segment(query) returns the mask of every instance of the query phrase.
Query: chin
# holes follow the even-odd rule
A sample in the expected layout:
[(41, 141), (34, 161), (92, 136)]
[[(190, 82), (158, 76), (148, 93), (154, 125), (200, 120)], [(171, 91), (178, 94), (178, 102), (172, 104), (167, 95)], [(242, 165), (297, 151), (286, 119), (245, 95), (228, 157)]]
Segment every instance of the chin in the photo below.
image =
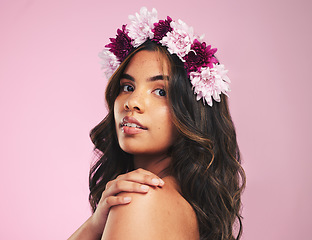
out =
[(145, 151), (141, 151), (143, 150), (139, 148), (138, 147), (137, 143), (136, 146), (132, 146), (121, 144), (119, 144), (121, 149), (125, 152), (131, 154), (135, 155), (136, 154), (141, 154)]
[(143, 147), (138, 148), (136, 145), (135, 149), (133, 146), (132, 148), (128, 146), (128, 147), (123, 146), (123, 148), (121, 145), (121, 149), (125, 152), (129, 154), (135, 155), (137, 156), (141, 155), (152, 156), (160, 156), (167, 155), (168, 153), (168, 149), (153, 149), (141, 148)]
[(127, 153), (134, 155), (156, 155), (154, 156), (161, 155), (167, 155), (169, 149), (171, 148), (172, 144), (167, 143), (165, 144), (155, 143), (151, 143), (151, 141), (146, 142), (142, 144), (142, 141), (128, 141), (129, 139), (125, 141), (119, 141), (119, 145), (122, 150)]

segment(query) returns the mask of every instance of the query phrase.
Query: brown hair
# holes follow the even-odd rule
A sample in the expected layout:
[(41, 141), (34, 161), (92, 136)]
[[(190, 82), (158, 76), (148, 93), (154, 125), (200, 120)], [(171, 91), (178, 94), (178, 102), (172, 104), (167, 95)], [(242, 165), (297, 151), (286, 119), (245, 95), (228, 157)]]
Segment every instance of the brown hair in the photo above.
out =
[(245, 185), (245, 175), (241, 165), (240, 154), (236, 138), (235, 128), (231, 119), (226, 96), (222, 94), (220, 102), (213, 102), (213, 106), (204, 105), (202, 101), (196, 101), (196, 97), (193, 93), (191, 84), (185, 70), (184, 65), (176, 55), (172, 55), (164, 48), (149, 40), (130, 53), (110, 79), (106, 91), (106, 100), (108, 107), (108, 114), (90, 133), (96, 152), (99, 153), (97, 160), (90, 169), (89, 185), (90, 191), (89, 200), (93, 210), (95, 210), (105, 188), (107, 182), (126, 172), (133, 170), (133, 156), (125, 152), (119, 147), (115, 126), (114, 115), (114, 102), (119, 93), (119, 83), (120, 77), (132, 57), (141, 50), (158, 51), (169, 60), (171, 67), (168, 91), (168, 98), (173, 121), (179, 133), (178, 139), (172, 147), (170, 152), (172, 160), (167, 172), (176, 179), (181, 189), (181, 195), (190, 203), (197, 215), (201, 239), (235, 239), (233, 231), (234, 222), (238, 222), (238, 231), (236, 239), (240, 239), (242, 231), (242, 225), (240, 212), (241, 206), (241, 195)]

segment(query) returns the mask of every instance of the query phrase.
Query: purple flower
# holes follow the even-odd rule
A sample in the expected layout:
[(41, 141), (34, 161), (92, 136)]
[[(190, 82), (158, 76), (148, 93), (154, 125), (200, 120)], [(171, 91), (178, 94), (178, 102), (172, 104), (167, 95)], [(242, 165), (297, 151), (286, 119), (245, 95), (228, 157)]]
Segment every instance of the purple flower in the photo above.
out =
[(206, 47), (206, 43), (205, 42), (201, 43), (196, 39), (195, 39), (191, 47), (191, 51), (184, 57), (185, 63), (185, 65), (188, 70), (188, 74), (191, 72), (200, 71), (201, 67), (207, 67), (212, 68), (214, 62), (214, 64), (218, 63), (217, 59), (213, 56), (216, 53), (217, 49), (215, 48), (211, 49), (211, 44)]
[(155, 28), (151, 30), (154, 34), (154, 38), (151, 40), (154, 41), (159, 42), (167, 33), (172, 31), (172, 26), (171, 28), (170, 24), (172, 21), (172, 20), (168, 15), (166, 20), (161, 20), (157, 23), (154, 23)]
[(116, 38), (110, 38), (111, 43), (106, 45), (105, 47), (110, 48), (109, 51), (113, 53), (120, 61), (121, 62), (127, 57), (129, 53), (133, 48), (132, 44), (131, 43), (132, 39), (128, 36), (126, 29), (126, 25), (122, 25), (122, 30), (118, 29), (117, 32)]

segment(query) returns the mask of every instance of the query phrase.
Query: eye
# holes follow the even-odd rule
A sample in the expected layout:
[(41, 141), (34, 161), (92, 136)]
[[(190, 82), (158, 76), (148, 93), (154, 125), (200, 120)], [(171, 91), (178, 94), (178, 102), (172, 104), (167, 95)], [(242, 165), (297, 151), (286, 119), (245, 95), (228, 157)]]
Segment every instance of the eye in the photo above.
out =
[(155, 92), (157, 95), (162, 96), (166, 96), (166, 91), (163, 89), (156, 89)]
[(134, 87), (130, 85), (126, 84), (120, 86), (121, 91), (126, 92), (130, 92), (134, 91)]

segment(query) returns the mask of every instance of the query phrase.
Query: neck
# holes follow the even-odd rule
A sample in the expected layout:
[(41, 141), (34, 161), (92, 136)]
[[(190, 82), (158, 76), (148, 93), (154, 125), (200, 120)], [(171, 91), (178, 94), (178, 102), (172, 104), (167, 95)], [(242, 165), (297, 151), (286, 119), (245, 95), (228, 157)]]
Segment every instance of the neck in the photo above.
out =
[(159, 176), (160, 177), (165, 177), (167, 174), (168, 176), (167, 171), (166, 171), (171, 161), (171, 157), (170, 157), (166, 155), (159, 156), (143, 155), (135, 155), (134, 158), (134, 165), (135, 169), (140, 168), (147, 170)]

